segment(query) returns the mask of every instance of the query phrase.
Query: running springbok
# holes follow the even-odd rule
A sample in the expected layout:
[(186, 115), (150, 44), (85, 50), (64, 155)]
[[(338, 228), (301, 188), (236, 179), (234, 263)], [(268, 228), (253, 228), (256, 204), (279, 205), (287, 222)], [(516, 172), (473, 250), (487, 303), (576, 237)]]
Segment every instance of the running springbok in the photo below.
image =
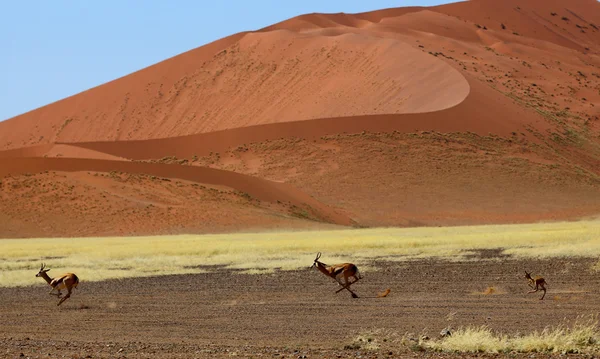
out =
[[(336, 264), (329, 266), (326, 264), (319, 261), (321, 255), (321, 251), (317, 255), (311, 268), (315, 268), (327, 276), (332, 278), (337, 281), (342, 288), (335, 293), (337, 293), (343, 289), (347, 289), (351, 293), (353, 298), (359, 298), (349, 287), (360, 279), (362, 278), (356, 265), (350, 263), (346, 263)], [(344, 278), (344, 284), (342, 284), (340, 277)], [(351, 277), (355, 279), (351, 283), (349, 280)]]
[(541, 298), (539, 299), (542, 300), (545, 296), (546, 292), (546, 288), (545, 287), (547, 284), (544, 278), (537, 276), (532, 278), (530, 274), (526, 270), (525, 272), (525, 277), (528, 281), (528, 285), (534, 289), (528, 292), (529, 293), (534, 293), (540, 290), (540, 288), (544, 292)]
[[(51, 268), (46, 268), (44, 263), (42, 263), (41, 267), (36, 277), (42, 277), (52, 288), (49, 294), (52, 295), (56, 295), (59, 299), (62, 295), (60, 290), (65, 289), (68, 291), (67, 295), (58, 302), (57, 306), (61, 305), (63, 302), (71, 296), (72, 289), (76, 288), (79, 283), (78, 277), (73, 273), (66, 273), (54, 278), (50, 278), (47, 273)], [(54, 289), (58, 291), (58, 293), (53, 293)]]

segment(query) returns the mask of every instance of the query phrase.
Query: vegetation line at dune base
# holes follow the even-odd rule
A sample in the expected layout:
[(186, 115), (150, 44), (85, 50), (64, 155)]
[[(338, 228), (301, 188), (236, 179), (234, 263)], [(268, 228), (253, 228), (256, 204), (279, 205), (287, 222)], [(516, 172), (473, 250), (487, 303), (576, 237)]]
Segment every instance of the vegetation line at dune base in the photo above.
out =
[(359, 265), (363, 271), (376, 270), (372, 260), (403, 261), (427, 258), (450, 260), (468, 260), (470, 254), (483, 249), (502, 249), (504, 254), (525, 258), (574, 257), (594, 257), (600, 255), (600, 220), (587, 221), (508, 225), (489, 225), (485, 226), (359, 229), (328, 231), (277, 232), (141, 237), (14, 239), (0, 240), (0, 284), (6, 287), (22, 286), (40, 283), (34, 276), (43, 260), (52, 270), (51, 275), (69, 271), (76, 272), (83, 282), (120, 278), (177, 274), (201, 273), (213, 269), (208, 266), (220, 266), (254, 274), (271, 273), (276, 270), (293, 270), (310, 267), (317, 252), (323, 252), (323, 261), (327, 263), (351, 261)]
[(432, 351), (458, 353), (556, 353), (564, 354), (579, 353), (596, 353), (600, 351), (600, 332), (597, 317), (593, 316), (579, 316), (571, 324), (565, 319), (562, 323), (551, 325), (540, 331), (535, 331), (528, 333), (517, 333), (510, 335), (495, 331), (486, 326), (469, 326), (450, 331), (450, 335), (438, 338), (431, 338), (423, 334), (419, 336), (411, 333), (402, 335), (390, 330), (376, 329), (364, 331), (352, 339), (352, 343), (345, 346), (350, 349), (361, 349), (373, 351), (386, 351), (406, 348), (413, 351)]

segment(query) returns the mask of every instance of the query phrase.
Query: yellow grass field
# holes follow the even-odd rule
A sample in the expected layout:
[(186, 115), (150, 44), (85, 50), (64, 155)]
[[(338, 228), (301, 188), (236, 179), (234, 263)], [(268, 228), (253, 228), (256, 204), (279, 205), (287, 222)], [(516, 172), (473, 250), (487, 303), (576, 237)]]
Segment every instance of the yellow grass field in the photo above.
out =
[(600, 219), (586, 221), (531, 224), (424, 228), (398, 228), (354, 229), (330, 231), (280, 232), (140, 237), (14, 239), (0, 240), (0, 285), (5, 287), (26, 286), (42, 282), (36, 275), (42, 261), (52, 268), (51, 276), (69, 271), (77, 273), (82, 281), (97, 281), (118, 278), (174, 274), (197, 273), (209, 270), (206, 266), (215, 265), (241, 269), (246, 273), (268, 273), (278, 270), (291, 270), (310, 267), (317, 252), (323, 252), (322, 260), (329, 264), (345, 261), (351, 261), (361, 266), (362, 271), (377, 270), (368, 265), (373, 258), (394, 261), (404, 261), (423, 258), (436, 258), (448, 260), (465, 260), (473, 250), (500, 248), (507, 254), (517, 257), (595, 257), (600, 255)]

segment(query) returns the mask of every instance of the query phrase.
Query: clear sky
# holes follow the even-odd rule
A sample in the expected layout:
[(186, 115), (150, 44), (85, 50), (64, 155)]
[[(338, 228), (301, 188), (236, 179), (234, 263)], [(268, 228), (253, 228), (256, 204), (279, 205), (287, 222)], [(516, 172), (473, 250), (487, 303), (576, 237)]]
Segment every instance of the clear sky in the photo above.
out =
[(451, 2), (442, 0), (308, 0), (301, 1), (281, 0), (173, 0), (33, 1), (7, 1), (0, 2), (0, 121), (34, 109), (128, 74), (173, 56), (234, 33), (258, 29), (297, 15), (314, 12), (340, 12), (353, 13), (400, 6), (428, 6)]

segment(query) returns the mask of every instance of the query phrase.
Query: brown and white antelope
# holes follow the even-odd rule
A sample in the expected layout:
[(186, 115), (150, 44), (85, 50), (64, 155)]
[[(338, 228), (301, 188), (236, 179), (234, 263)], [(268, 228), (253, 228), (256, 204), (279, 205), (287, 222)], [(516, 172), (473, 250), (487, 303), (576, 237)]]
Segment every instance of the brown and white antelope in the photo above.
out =
[(546, 291), (546, 287), (544, 287), (548, 284), (546, 283), (545, 279), (539, 276), (533, 277), (526, 271), (525, 272), (525, 277), (528, 281), (528, 285), (534, 289), (528, 292), (529, 293), (533, 293), (537, 292), (541, 289), (544, 293), (540, 299), (541, 301), (545, 297)]
[[(36, 275), (36, 277), (42, 277), (52, 288), (49, 294), (52, 295), (56, 295), (59, 299), (62, 295), (61, 290), (65, 288), (68, 292), (65, 297), (61, 298), (57, 305), (58, 306), (71, 296), (72, 289), (76, 288), (79, 283), (78, 277), (73, 273), (66, 273), (54, 278), (50, 278), (47, 273), (51, 268), (46, 268), (43, 262), (39, 271)], [(53, 293), (56, 289), (58, 293)]]
[[(321, 251), (317, 255), (311, 268), (315, 268), (327, 276), (332, 278), (337, 281), (342, 288), (337, 291), (336, 293), (344, 289), (346, 289), (351, 293), (353, 298), (359, 298), (349, 287), (360, 279), (362, 278), (357, 266), (351, 263), (346, 263), (336, 264), (329, 266), (326, 264), (319, 261), (321, 255)], [(344, 283), (340, 282), (342, 277), (344, 278)], [(349, 280), (350, 278), (355, 278), (351, 283)]]

